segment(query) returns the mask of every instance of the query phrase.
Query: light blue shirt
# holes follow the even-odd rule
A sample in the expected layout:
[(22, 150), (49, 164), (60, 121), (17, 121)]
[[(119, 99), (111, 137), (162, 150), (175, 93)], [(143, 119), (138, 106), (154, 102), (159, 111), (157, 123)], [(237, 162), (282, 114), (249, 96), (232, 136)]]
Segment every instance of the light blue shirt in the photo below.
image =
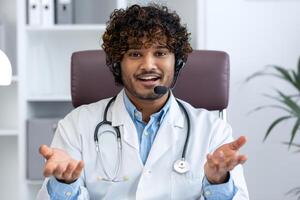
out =
[(158, 130), (165, 116), (169, 109), (170, 105), (170, 99), (168, 99), (168, 100), (162, 109), (158, 112), (151, 115), (148, 123), (144, 122), (142, 118), (142, 113), (139, 111), (137, 109), (129, 99), (126, 94), (124, 91), (124, 96), (123, 94), (125, 106), (129, 114), (135, 125), (137, 131), (139, 143), (139, 151), (142, 162), (145, 164), (152, 145), (153, 143)]
[[(169, 98), (163, 108), (158, 112), (151, 115), (148, 123), (145, 123), (142, 119), (142, 113), (139, 111), (137, 109), (129, 99), (124, 91), (124, 100), (125, 106), (129, 114), (135, 125), (137, 132), (139, 141), (140, 153), (141, 160), (145, 164), (152, 145), (158, 130), (164, 118), (170, 107), (171, 102)], [(234, 196), (237, 190), (230, 175), (229, 181), (225, 183), (213, 185), (209, 183), (206, 177), (204, 177), (203, 182), (203, 194), (206, 200), (231, 200)], [(50, 196), (51, 200), (58, 200), (63, 199), (70, 200), (76, 200), (80, 193), (79, 188), (80, 184), (79, 180), (78, 180), (71, 184), (66, 184), (58, 182), (54, 177), (51, 177), (48, 182), (47, 187), (48, 192)], [(69, 194), (67, 199), (66, 198), (66, 194)]]

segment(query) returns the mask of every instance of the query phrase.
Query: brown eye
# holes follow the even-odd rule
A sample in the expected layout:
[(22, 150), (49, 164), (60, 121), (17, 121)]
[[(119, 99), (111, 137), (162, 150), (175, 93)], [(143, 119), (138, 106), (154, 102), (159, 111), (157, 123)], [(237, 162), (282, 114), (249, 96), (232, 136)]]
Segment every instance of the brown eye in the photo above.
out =
[(163, 51), (158, 51), (154, 54), (158, 57), (162, 57), (167, 55), (167, 52)]
[(130, 51), (129, 56), (134, 58), (141, 57), (141, 53), (137, 52), (131, 52)]

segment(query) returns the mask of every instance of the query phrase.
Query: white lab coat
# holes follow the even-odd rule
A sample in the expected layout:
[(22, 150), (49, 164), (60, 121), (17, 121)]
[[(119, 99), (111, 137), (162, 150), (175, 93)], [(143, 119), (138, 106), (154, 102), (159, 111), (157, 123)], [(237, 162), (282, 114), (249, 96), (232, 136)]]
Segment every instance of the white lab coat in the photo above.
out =
[[(171, 106), (163, 121), (157, 134), (145, 165), (142, 163), (139, 152), (139, 148), (138, 137), (135, 126), (126, 109), (123, 100), (124, 91), (121, 91), (118, 95), (115, 102), (111, 106), (108, 113), (108, 120), (111, 120), (113, 126), (119, 126), (122, 138), (122, 150), (123, 160), (119, 177), (127, 177), (128, 180), (121, 182), (108, 182), (104, 181), (99, 177), (105, 177), (102, 169), (97, 160), (97, 154), (95, 150), (94, 135), (94, 130), (97, 124), (103, 120), (103, 112), (109, 99), (102, 100), (98, 102), (82, 106), (76, 109), (69, 114), (60, 122), (52, 143), (52, 147), (61, 148), (65, 150), (75, 159), (84, 161), (85, 166), (81, 176), (82, 185), (80, 189), (81, 194), (79, 199), (91, 199), (95, 200), (104, 199), (112, 200), (117, 199), (177, 199), (182, 200), (187, 199), (200, 199), (204, 169), (207, 154), (213, 151), (222, 144), (232, 141), (232, 131), (229, 125), (211, 113), (203, 109), (196, 109), (186, 102), (182, 102), (188, 112), (191, 122), (191, 127), (186, 159), (189, 162), (191, 170), (185, 174), (178, 174), (173, 169), (174, 162), (181, 157), (184, 143), (186, 138), (187, 126), (187, 121), (182, 109), (180, 108), (173, 95), (170, 96), (171, 100)], [(244, 179), (242, 166), (238, 165), (231, 171), (231, 175), (238, 190), (233, 200), (245, 200), (249, 199), (246, 184)], [(115, 146), (110, 144), (110, 142), (103, 142), (99, 145), (104, 145), (103, 156), (106, 160), (106, 168), (115, 168), (116, 154)], [(50, 199), (48, 195), (46, 185), (48, 180), (46, 179), (38, 195), (37, 199), (41, 200)]]

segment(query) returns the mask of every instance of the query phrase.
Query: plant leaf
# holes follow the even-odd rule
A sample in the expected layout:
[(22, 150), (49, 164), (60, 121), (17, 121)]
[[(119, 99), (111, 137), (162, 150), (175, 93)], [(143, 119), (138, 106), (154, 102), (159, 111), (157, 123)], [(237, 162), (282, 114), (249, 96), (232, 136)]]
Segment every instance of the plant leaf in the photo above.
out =
[(290, 148), (292, 143), (299, 128), (300, 124), (300, 118), (298, 118), (294, 126), (292, 131), (291, 136), (289, 143), (289, 148)]
[(265, 105), (263, 106), (259, 106), (248, 112), (247, 114), (251, 114), (260, 110), (268, 108), (276, 108), (281, 109), (289, 113), (291, 113), (293, 112), (285, 107), (278, 105)]
[(293, 117), (289, 115), (288, 116), (284, 116), (279, 118), (274, 121), (273, 122), (269, 127), (267, 131), (263, 140), (264, 141), (265, 141), (272, 130), (276, 125), (284, 120), (291, 118)]
[(292, 69), (292, 74), (295, 81), (296, 86), (295, 84), (295, 86), (298, 92), (299, 90), (300, 92), (300, 74), (298, 74), (293, 70)]
[(278, 90), (277, 89), (278, 94), (283, 98), (284, 101), (282, 102), (292, 110), (296, 117), (300, 118), (300, 108), (297, 103), (293, 100), (292, 99), (292, 98), (287, 96)]
[[(291, 84), (298, 90), (300, 90), (300, 71), (299, 73), (300, 67), (300, 58), (299, 60), (298, 69), (298, 73), (297, 73), (293, 70), (289, 70), (279, 66), (275, 65), (267, 65), (264, 70), (259, 71), (254, 73), (246, 78), (244, 82), (248, 82), (252, 79), (259, 76), (265, 76), (265, 75), (269, 76), (273, 76), (284, 80)], [(278, 73), (267, 72), (270, 68), (275, 69), (275, 71)]]
[(280, 102), (284, 102), (283, 101), (281, 98), (267, 94), (262, 94), (262, 96), (275, 100)]
[(286, 81), (291, 84), (299, 91), (300, 89), (300, 79), (299, 74), (300, 76), (299, 72), (298, 74), (293, 70), (288, 70), (278, 66), (273, 66), (281, 75), (282, 78)]
[[(295, 187), (297, 188), (294, 188), (290, 190), (285, 194), (288, 195), (294, 194), (294, 196), (298, 196), (300, 193), (300, 187)], [(299, 197), (298, 198), (299, 200)]]
[[(293, 143), (290, 145), (296, 148), (298, 148), (298, 150), (292, 152), (295, 153), (300, 153), (300, 144)], [(281, 142), (285, 145), (289, 145), (291, 143), (287, 142)]]
[(245, 79), (245, 82), (248, 82), (252, 79), (259, 76), (265, 76), (265, 75), (278, 77), (281, 78), (278, 74), (272, 73), (268, 73), (263, 71), (260, 71), (256, 72), (249, 76)]
[(300, 58), (299, 56), (297, 68), (298, 72), (298, 75), (300, 75)]
[(289, 145), (300, 148), (300, 144), (294, 143), (289, 144), (291, 143), (289, 142), (282, 142), (283, 144), (288, 145)]
[(291, 75), (290, 76), (289, 70), (286, 69), (282, 67), (274, 65), (275, 66), (273, 66), (276, 71), (279, 72), (279, 75), (280, 73), (282, 78), (290, 83), (294, 84), (294, 81)]
[(283, 77), (275, 73), (270, 72), (266, 72), (270, 69), (268, 68), (274, 68), (274, 65), (266, 65), (264, 69), (256, 72), (246, 78), (244, 82), (249, 82), (250, 80), (259, 76), (266, 76), (264, 75), (270, 76), (274, 76), (280, 78), (281, 78)]
[(298, 150), (293, 153), (300, 153), (300, 150)]

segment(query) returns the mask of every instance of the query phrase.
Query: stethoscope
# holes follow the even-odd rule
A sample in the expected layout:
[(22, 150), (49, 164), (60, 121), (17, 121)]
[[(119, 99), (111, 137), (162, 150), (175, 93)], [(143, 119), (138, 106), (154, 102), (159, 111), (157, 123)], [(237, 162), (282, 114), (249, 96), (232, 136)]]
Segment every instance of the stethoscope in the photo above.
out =
[[(112, 126), (112, 122), (107, 120), (107, 114), (108, 110), (113, 102), (115, 101), (116, 97), (115, 95), (109, 102), (108, 102), (105, 108), (103, 116), (103, 121), (97, 124), (97, 125), (94, 132), (94, 139), (96, 147), (97, 156), (104, 173), (106, 177), (101, 177), (101, 180), (112, 182), (117, 182), (124, 181), (128, 179), (128, 177), (122, 177), (122, 178), (118, 176), (119, 174), (122, 163), (123, 156), (122, 155), (122, 147), (121, 136), (119, 127), (114, 127)], [(112, 133), (115, 137), (118, 145), (117, 146), (117, 160), (113, 174), (108, 173), (107, 169), (104, 165), (104, 160), (102, 154), (101, 146), (99, 144), (99, 138), (105, 133), (103, 132), (98, 133), (100, 128), (105, 125), (107, 125), (112, 129), (110, 130), (106, 130), (106, 132)], [(177, 173), (182, 174), (186, 173), (191, 170), (190, 169), (190, 165), (186, 160), (186, 153), (190, 132), (190, 119), (188, 114), (185, 108), (181, 102), (177, 99), (176, 100), (178, 104), (184, 112), (185, 116), (187, 120), (187, 134), (183, 149), (182, 155), (180, 159), (176, 160), (173, 165), (173, 168)]]

